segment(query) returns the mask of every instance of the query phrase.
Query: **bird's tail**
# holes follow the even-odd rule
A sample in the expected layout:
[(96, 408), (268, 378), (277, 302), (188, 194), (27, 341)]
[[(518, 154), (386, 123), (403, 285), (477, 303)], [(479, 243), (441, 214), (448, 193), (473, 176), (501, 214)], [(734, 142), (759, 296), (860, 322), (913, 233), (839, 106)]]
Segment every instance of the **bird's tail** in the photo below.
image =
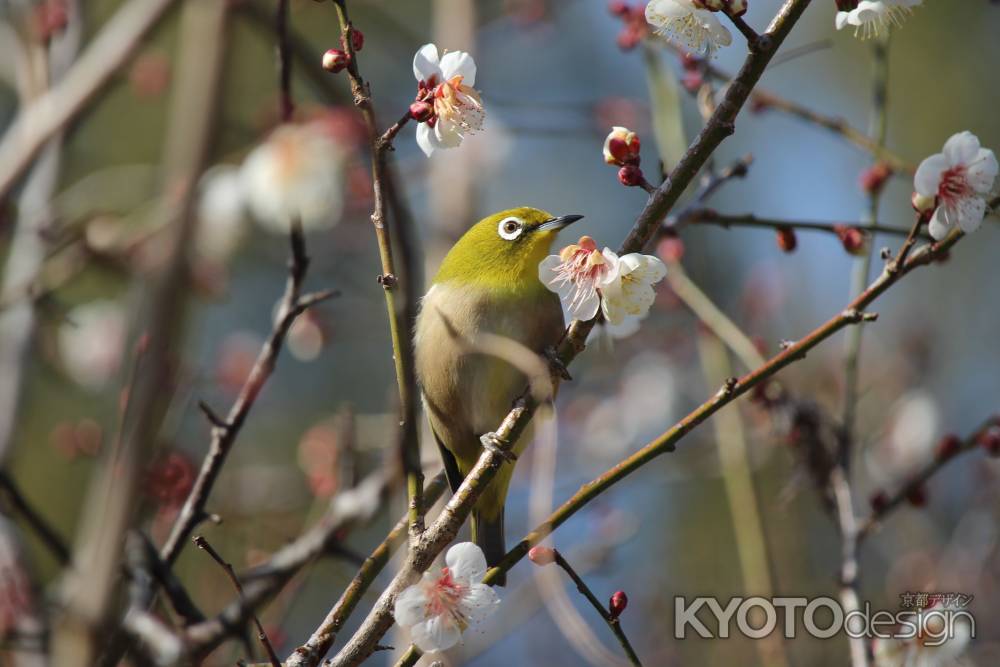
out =
[[(497, 516), (488, 518), (482, 513), (474, 509), (472, 515), (470, 524), (472, 540), (483, 550), (489, 567), (496, 566), (506, 553), (504, 533), (504, 513), (502, 509)], [(494, 581), (494, 585), (506, 586), (506, 575), (502, 574)]]

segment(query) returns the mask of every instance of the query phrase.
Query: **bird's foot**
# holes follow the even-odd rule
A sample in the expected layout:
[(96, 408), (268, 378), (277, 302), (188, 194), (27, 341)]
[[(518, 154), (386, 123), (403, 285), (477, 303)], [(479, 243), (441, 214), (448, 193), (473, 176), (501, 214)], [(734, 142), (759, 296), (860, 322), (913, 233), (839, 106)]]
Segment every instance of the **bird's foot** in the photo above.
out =
[(570, 381), (573, 379), (566, 366), (558, 355), (557, 349), (553, 346), (547, 346), (543, 351), (543, 355), (547, 362), (551, 373), (555, 376), (563, 380)]
[(508, 462), (513, 463), (517, 461), (517, 456), (512, 452), (502, 447), (507, 443), (494, 432), (489, 432), (482, 435), (480, 438), (481, 443), (484, 449), (498, 455), (504, 460)]

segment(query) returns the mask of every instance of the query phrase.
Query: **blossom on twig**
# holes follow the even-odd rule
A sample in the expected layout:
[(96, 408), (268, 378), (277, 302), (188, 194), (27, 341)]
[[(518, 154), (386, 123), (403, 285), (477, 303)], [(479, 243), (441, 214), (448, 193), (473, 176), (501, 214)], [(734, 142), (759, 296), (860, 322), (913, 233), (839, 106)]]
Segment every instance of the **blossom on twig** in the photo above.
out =
[(929, 224), (929, 232), (936, 241), (944, 238), (953, 227), (958, 226), (962, 231), (969, 233), (978, 229), (986, 213), (986, 195), (991, 192), (998, 173), (998, 163), (993, 151), (981, 147), (979, 139), (970, 132), (966, 131), (951, 136), (944, 145), (943, 152), (926, 158), (919, 166), (914, 178), (914, 187), (918, 195), (929, 204), (926, 209), (935, 208)]
[(838, 31), (849, 25), (855, 27), (854, 34), (863, 40), (878, 36), (887, 31), (893, 26), (899, 26), (908, 14), (912, 12), (912, 7), (920, 5), (923, 0), (863, 0), (859, 2), (855, 0), (848, 0), (844, 2), (838, 2), (839, 10), (835, 18), (835, 25)]
[[(483, 104), (479, 93), (473, 87), (476, 75), (476, 64), (468, 53), (461, 51), (447, 52), (441, 57), (435, 44), (425, 44), (416, 53), (413, 63), (413, 71), (418, 83), (418, 94), (416, 102), (423, 102), (432, 105), (433, 113), (428, 114), (426, 106), (411, 105), (411, 116), (420, 122), (416, 132), (417, 143), (428, 157), (437, 149), (453, 148), (460, 145), (465, 136), (482, 129), (485, 116)], [(413, 110), (418, 106), (418, 114)]]
[(425, 572), (419, 582), (405, 589), (397, 596), (393, 612), (396, 622), (401, 626), (409, 629), (414, 644), (424, 652), (443, 651), (457, 644), (463, 631), (472, 624), (482, 621), (494, 612), (500, 601), (494, 589), (480, 582), (487, 570), (486, 559), (481, 549), (470, 541), (451, 546), (445, 557), (446, 565), (437, 576)]
[(658, 34), (692, 51), (703, 54), (712, 54), (719, 46), (728, 46), (732, 40), (731, 32), (712, 13), (694, 0), (652, 0), (646, 7), (646, 19)]

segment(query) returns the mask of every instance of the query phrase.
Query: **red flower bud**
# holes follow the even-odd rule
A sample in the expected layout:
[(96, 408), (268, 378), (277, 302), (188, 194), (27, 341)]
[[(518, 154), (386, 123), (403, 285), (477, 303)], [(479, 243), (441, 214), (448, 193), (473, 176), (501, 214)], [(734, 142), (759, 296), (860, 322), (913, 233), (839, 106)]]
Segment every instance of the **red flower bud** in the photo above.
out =
[(640, 161), (640, 153), (641, 143), (638, 135), (627, 128), (615, 125), (605, 139), (603, 150), (603, 156), (606, 163), (620, 166), (625, 165), (638, 165)]
[(833, 228), (841, 241), (845, 250), (850, 254), (855, 255), (863, 255), (866, 251), (866, 236), (862, 230), (853, 226), (837, 225)]
[(907, 494), (907, 500), (913, 507), (924, 507), (927, 503), (927, 489), (922, 483), (910, 490)]
[(1000, 456), (1000, 426), (994, 425), (988, 428), (980, 434), (978, 441), (979, 445), (983, 447), (989, 455), (995, 457)]
[(416, 101), (410, 105), (409, 110), (410, 117), (418, 122), (424, 122), (429, 120), (434, 114), (434, 109), (432, 104), (424, 101)]
[(640, 42), (643, 34), (638, 30), (631, 26), (627, 26), (620, 31), (616, 40), (618, 47), (623, 51), (629, 51), (635, 48)]
[(863, 191), (871, 195), (878, 194), (883, 188), (888, 179), (892, 176), (893, 171), (891, 166), (883, 162), (878, 162), (861, 173), (860, 180), (860, 184)]
[(889, 503), (888, 495), (883, 491), (878, 491), (870, 497), (869, 502), (871, 509), (877, 514), (885, 511)]
[(686, 70), (681, 79), (681, 83), (686, 91), (692, 94), (696, 93), (701, 88), (704, 83), (704, 77), (701, 71), (693, 69), (691, 70)]
[(556, 551), (550, 547), (540, 546), (535, 546), (530, 549), (528, 553), (529, 560), (535, 564), (540, 566), (549, 565), (555, 561)]
[(626, 16), (630, 11), (628, 3), (623, 1), (613, 1), (608, 3), (608, 10), (612, 15), (622, 17)]
[(950, 434), (943, 437), (938, 443), (936, 449), (936, 454), (937, 458), (942, 460), (950, 458), (959, 452), (962, 446), (962, 440), (954, 434)]
[(618, 179), (621, 184), (629, 187), (638, 186), (644, 179), (641, 169), (635, 165), (625, 165), (618, 171)]
[(624, 591), (619, 590), (612, 594), (609, 603), (609, 614), (612, 619), (617, 619), (626, 608), (628, 604), (628, 598)]
[(353, 27), (350, 32), (351, 40), (351, 44), (354, 51), (357, 52), (363, 49), (365, 38), (363, 33), (359, 30)]
[(781, 226), (776, 231), (776, 239), (778, 247), (785, 253), (791, 253), (797, 248), (797, 238), (794, 229), (788, 226)]
[(322, 63), (323, 68), (330, 72), (337, 73), (345, 69), (349, 63), (350, 59), (348, 54), (344, 51), (337, 49), (329, 49), (323, 54)]

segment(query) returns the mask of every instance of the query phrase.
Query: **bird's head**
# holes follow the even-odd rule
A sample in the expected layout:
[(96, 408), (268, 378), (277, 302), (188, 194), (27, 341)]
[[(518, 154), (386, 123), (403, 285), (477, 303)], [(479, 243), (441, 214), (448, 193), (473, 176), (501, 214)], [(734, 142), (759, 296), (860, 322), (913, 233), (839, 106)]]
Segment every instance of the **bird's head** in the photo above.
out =
[(461, 282), (477, 284), (493, 289), (506, 290), (530, 289), (541, 286), (538, 276), (538, 265), (550, 252), (552, 244), (558, 231), (583, 217), (579, 215), (554, 216), (545, 211), (529, 207), (519, 207), (498, 212), (481, 220), (468, 230), (451, 249), (444, 260), (434, 282)]

